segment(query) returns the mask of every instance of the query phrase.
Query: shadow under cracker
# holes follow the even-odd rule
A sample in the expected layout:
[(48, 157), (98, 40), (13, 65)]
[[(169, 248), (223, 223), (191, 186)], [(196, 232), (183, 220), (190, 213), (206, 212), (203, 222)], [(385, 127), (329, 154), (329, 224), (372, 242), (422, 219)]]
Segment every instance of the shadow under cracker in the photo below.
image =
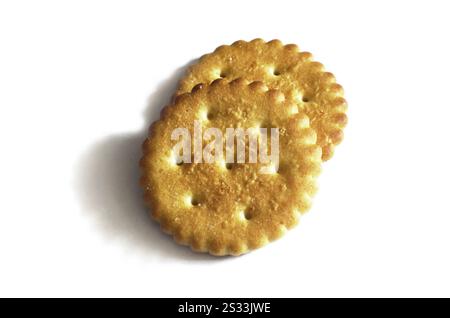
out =
[(178, 245), (171, 237), (161, 231), (157, 222), (152, 219), (143, 199), (143, 192), (139, 185), (140, 172), (139, 161), (142, 156), (142, 144), (148, 133), (148, 128), (153, 121), (158, 119), (161, 109), (169, 104), (180, 80), (189, 66), (196, 61), (191, 62), (175, 71), (173, 75), (159, 85), (154, 93), (150, 96), (144, 113), (145, 121), (141, 130), (131, 133), (111, 135), (91, 145), (86, 153), (79, 160), (76, 172), (76, 183), (75, 188), (83, 212), (93, 219), (100, 232), (107, 240), (125, 242), (127, 247), (133, 252), (137, 251), (149, 256), (162, 259), (175, 258), (190, 261), (213, 260), (227, 259), (230, 257), (217, 257), (207, 254), (195, 253), (185, 246)]

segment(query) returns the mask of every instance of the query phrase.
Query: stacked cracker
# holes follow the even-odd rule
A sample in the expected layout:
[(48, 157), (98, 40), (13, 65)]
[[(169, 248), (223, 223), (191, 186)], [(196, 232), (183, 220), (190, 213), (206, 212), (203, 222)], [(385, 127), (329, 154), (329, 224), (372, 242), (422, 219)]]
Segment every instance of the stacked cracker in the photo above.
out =
[[(347, 107), (342, 88), (331, 73), (324, 71), (323, 65), (312, 60), (312, 54), (300, 51), (296, 45), (284, 45), (278, 40), (266, 42), (258, 38), (249, 42), (238, 41), (229, 46), (220, 46), (213, 53), (202, 56), (197, 64), (193, 65), (181, 81), (172, 104), (165, 107), (159, 120), (152, 125), (149, 136), (143, 145), (144, 155), (141, 161), (143, 175), (141, 182), (153, 216), (161, 225), (162, 229), (173, 236), (178, 243), (188, 245), (195, 251), (208, 252), (214, 255), (240, 255), (276, 239), (297, 223), (300, 215), (309, 209), (312, 197), (316, 190), (316, 179), (319, 173), (321, 162), (331, 159), (336, 145), (341, 142), (347, 119), (345, 112)], [(193, 127), (194, 121), (200, 121), (203, 128), (214, 127), (224, 130), (229, 127), (279, 127), (280, 154), (278, 171), (272, 174), (260, 174), (261, 164), (256, 163), (226, 164), (223, 160), (214, 164), (184, 163), (174, 161), (172, 131), (179, 127)]]

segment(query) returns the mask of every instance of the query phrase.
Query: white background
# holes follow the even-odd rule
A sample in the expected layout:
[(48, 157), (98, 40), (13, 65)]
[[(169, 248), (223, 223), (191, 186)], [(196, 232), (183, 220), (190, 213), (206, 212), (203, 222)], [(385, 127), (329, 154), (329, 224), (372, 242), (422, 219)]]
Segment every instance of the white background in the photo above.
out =
[[(0, 296), (210, 296), (214, 297), (301, 296), (450, 296), (450, 214), (449, 185), (450, 46), (448, 38), (450, 8), (446, 1), (327, 1), (164, 1), (0, 1)], [(299, 44), (301, 49), (309, 51), (333, 73), (344, 87), (349, 105), (349, 123), (344, 141), (331, 161), (324, 164), (319, 190), (312, 209), (302, 220), (300, 225), (276, 242), (242, 257), (217, 258), (192, 252), (173, 243), (146, 214), (138, 185), (140, 148), (148, 127), (168, 100), (187, 64), (201, 55), (239, 39), (250, 40), (255, 37)]]

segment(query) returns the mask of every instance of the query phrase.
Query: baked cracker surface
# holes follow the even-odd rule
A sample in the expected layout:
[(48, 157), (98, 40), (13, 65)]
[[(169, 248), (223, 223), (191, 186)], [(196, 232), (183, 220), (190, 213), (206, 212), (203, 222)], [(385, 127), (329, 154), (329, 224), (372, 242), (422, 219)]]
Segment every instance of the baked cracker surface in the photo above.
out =
[[(194, 251), (210, 253), (214, 255), (239, 255), (260, 247), (278, 238), (297, 223), (300, 215), (309, 209), (312, 197), (316, 190), (316, 178), (320, 172), (321, 158), (321, 147), (316, 144), (317, 136), (304, 112), (299, 110), (295, 101), (278, 90), (270, 89), (262, 82), (239, 79), (231, 81), (221, 79), (208, 84), (197, 85), (192, 92), (180, 95), (161, 112), (161, 118), (150, 126), (149, 136), (143, 144), (144, 155), (140, 163), (142, 171), (141, 185), (145, 192), (145, 200), (149, 204), (152, 216), (159, 222), (162, 229), (173, 236), (176, 242), (190, 246)], [(214, 127), (224, 130), (230, 127), (275, 127), (279, 129), (279, 169), (272, 173), (261, 173), (262, 163), (237, 163), (227, 164), (221, 159), (212, 163), (177, 163), (172, 149), (176, 141), (170, 139), (174, 128), (187, 127), (192, 135), (195, 120), (200, 122), (203, 129)]]

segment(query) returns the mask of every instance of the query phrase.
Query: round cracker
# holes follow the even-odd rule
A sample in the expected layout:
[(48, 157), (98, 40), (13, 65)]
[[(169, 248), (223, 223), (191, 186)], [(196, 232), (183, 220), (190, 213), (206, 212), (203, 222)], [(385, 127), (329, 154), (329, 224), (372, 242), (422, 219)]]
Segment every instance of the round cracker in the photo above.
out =
[(263, 81), (271, 88), (280, 89), (285, 95), (296, 100), (298, 107), (304, 111), (310, 119), (311, 125), (316, 131), (319, 144), (322, 148), (322, 160), (327, 160), (332, 157), (335, 145), (339, 144), (343, 138), (343, 129), (347, 122), (346, 110), (347, 105), (343, 95), (343, 87), (337, 83), (333, 74), (325, 71), (321, 63), (313, 61), (311, 53), (307, 52), (300, 52), (297, 46), (293, 44), (284, 45), (278, 40), (266, 42), (261, 39), (256, 39), (249, 42), (243, 41), (238, 41), (229, 46), (225, 45), (217, 48), (213, 53), (202, 56), (197, 64), (190, 67), (186, 75), (181, 81), (176, 95), (191, 91), (193, 87), (200, 83), (209, 83), (218, 78), (225, 78), (229, 80), (242, 77), (251, 80)]
[[(307, 211), (316, 188), (315, 181), (320, 170), (321, 158), (321, 149), (316, 143), (316, 134), (309, 126), (308, 116), (298, 111), (295, 102), (276, 90), (270, 90), (261, 82), (250, 82), (240, 79), (235, 81), (216, 80), (210, 85), (199, 85), (192, 92), (178, 96), (171, 105), (164, 107), (160, 120), (152, 124), (149, 135), (143, 146), (144, 155), (140, 163), (143, 173), (141, 184), (145, 191), (145, 198), (151, 209), (152, 215), (160, 224), (162, 229), (173, 236), (177, 243), (188, 245), (195, 251), (208, 252), (214, 255), (238, 255), (259, 247), (279, 237), (288, 229), (295, 225), (301, 213)], [(202, 128), (215, 127), (223, 131), (229, 127), (277, 127), (279, 131), (279, 170), (271, 174), (260, 173), (261, 163), (226, 164), (222, 161), (211, 163), (177, 163), (172, 149), (176, 141), (171, 140), (171, 133), (176, 128), (183, 127), (188, 128), (192, 136), (194, 120), (201, 121)]]

